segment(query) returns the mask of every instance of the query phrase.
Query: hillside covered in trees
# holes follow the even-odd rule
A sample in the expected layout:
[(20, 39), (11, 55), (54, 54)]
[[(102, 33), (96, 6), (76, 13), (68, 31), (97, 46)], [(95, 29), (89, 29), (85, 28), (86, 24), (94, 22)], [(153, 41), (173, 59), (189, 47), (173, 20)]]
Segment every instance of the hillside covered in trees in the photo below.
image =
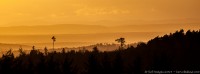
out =
[(190, 31), (184, 32), (184, 30), (180, 30), (161, 37), (156, 37), (150, 40), (146, 43), (141, 43), (136, 47), (130, 46), (127, 48), (121, 48), (114, 51), (99, 51), (98, 47), (94, 47), (92, 51), (85, 50), (81, 51), (73, 51), (75, 50), (67, 51), (64, 49), (60, 52), (48, 52), (48, 49), (44, 49), (45, 52), (43, 53), (34, 48), (31, 50), (30, 54), (26, 54), (23, 49), (19, 49), (20, 54), (18, 57), (14, 57), (13, 51), (9, 51), (0, 58), (0, 74), (139, 74), (144, 73), (147, 71), (180, 71), (185, 70), (196, 71), (200, 70), (200, 58), (199, 60), (200, 52), (200, 31)]

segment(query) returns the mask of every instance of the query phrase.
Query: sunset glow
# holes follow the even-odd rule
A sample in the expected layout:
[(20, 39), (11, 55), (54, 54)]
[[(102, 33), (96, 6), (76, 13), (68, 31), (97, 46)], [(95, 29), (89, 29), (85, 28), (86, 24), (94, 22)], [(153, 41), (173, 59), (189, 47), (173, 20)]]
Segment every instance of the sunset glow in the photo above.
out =
[(198, 0), (164, 0), (166, 1), (160, 0), (1, 0), (0, 3), (0, 17), (1, 15), (0, 22), (0, 26), (10, 26), (33, 25), (44, 25), (67, 24), (74, 24), (97, 25), (123, 25), (146, 24), (168, 24), (172, 23), (179, 24), (199, 24), (200, 14), (199, 16), (200, 10), (200, 4), (199, 6), (200, 1)]
[(0, 74), (145, 74), (149, 74), (147, 73), (156, 74), (167, 73), (174, 74), (195, 73), (200, 74), (200, 58), (199, 60), (200, 52), (200, 0), (0, 0)]
[[(77, 40), (84, 42), (114, 42), (114, 38), (122, 37), (126, 37), (129, 41), (128, 42), (148, 41), (148, 40), (157, 36), (161, 36), (167, 33), (182, 29), (189, 30), (196, 30), (200, 29), (200, 14), (199, 16), (200, 10), (200, 0), (140, 0), (0, 0), (0, 33), (1, 37), (0, 42), (3, 43), (34, 43), (51, 42), (46, 38), (52, 35), (56, 35), (61, 36), (58, 34), (69, 34), (64, 37), (59, 38), (57, 42), (77, 42)], [(85, 37), (81, 35), (70, 36), (70, 34), (83, 34), (88, 34)], [(40, 38), (38, 36), (40, 35), (47, 35), (49, 36), (44, 36)], [(98, 38), (87, 38), (90, 36), (94, 36)], [(11, 36), (13, 35), (24, 35), (22, 36)], [(37, 35), (35, 36), (24, 36), (26, 35)], [(111, 36), (109, 36), (110, 33), (115, 33)], [(106, 36), (102, 38), (100, 35)], [(24, 37), (29, 37), (25, 39)]]

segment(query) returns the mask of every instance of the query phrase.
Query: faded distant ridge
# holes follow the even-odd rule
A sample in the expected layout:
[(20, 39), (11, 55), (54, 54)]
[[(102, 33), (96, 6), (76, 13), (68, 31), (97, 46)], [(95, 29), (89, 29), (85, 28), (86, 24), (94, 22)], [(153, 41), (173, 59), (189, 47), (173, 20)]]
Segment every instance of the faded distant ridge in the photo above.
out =
[(1, 31), (0, 35), (20, 35), (30, 35), (35, 34), (33, 35), (44, 34), (82, 34), (99, 33), (108, 33), (125, 32), (170, 32), (179, 29), (186, 29), (184, 30), (191, 29), (198, 30), (200, 27), (200, 25), (196, 24), (185, 24), (181, 25), (177, 24), (158, 24), (134, 25), (124, 25), (112, 26), (94, 25), (88, 25), (70, 24), (62, 24), (60, 25), (49, 25), (31, 26), (16, 26), (4, 27), (0, 27), (0, 31)]
[(31, 50), (32, 46), (25, 45), (19, 44), (10, 44), (0, 43), (0, 51), (8, 51), (10, 49), (16, 50), (20, 48), (26, 49), (29, 50), (27, 49)]
[[(55, 35), (57, 39), (56, 42), (56, 47), (60, 45), (65, 46), (69, 46), (70, 43), (75, 43), (76, 46), (80, 46), (80, 42), (81, 43), (84, 44), (88, 44), (105, 43), (113, 43), (115, 39), (121, 37), (125, 37), (127, 42), (137, 42), (142, 41), (146, 42), (148, 40), (160, 35), (164, 35), (166, 33), (162, 32), (124, 32), (120, 32), (118, 33), (105, 33), (87, 34), (54, 34), (54, 37)], [(32, 45), (39, 45), (43, 47), (46, 46), (52, 45), (52, 41), (51, 39), (52, 35), (0, 35), (0, 42), (3, 43), (19, 44)], [(66, 43), (67, 41), (67, 45)], [(78, 42), (79, 44), (77, 44)]]

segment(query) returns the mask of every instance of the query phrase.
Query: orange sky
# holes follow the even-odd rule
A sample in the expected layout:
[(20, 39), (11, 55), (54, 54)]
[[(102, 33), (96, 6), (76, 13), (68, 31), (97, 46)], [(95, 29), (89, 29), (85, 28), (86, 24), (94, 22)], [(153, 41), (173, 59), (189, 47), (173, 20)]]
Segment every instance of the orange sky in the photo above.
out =
[[(56, 35), (57, 39), (57, 42), (104, 42), (114, 42), (115, 38), (124, 37), (126, 38), (127, 43), (132, 43), (140, 41), (147, 41), (157, 36), (161, 36), (167, 33), (174, 32), (177, 30), (184, 29), (186, 30), (191, 29), (196, 30), (200, 29), (200, 0), (0, 0), (0, 43), (12, 43), (16, 44), (20, 43), (42, 43), (51, 42), (51, 36)], [(67, 35), (61, 35), (65, 33)], [(48, 36), (41, 36), (46, 35)], [(29, 45), (35, 45), (31, 44)]]
[(130, 25), (135, 24), (139, 24), (158, 23), (156, 22), (163, 23), (184, 23), (188, 24), (189, 23), (196, 24), (200, 23), (200, 0), (0, 0), (0, 26), (8, 26), (31, 25), (36, 25), (69, 24), (77, 24), (100, 25), (122, 25), (126, 24)]

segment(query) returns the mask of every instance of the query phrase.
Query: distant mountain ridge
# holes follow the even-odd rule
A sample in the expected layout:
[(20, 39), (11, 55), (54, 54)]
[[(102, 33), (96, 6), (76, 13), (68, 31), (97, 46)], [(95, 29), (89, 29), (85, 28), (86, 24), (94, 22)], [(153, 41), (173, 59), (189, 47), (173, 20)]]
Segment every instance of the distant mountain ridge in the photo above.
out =
[[(0, 35), (0, 42), (3, 43), (16, 44), (35, 45), (42, 44), (46, 43), (47, 45), (51, 45), (52, 43), (51, 37), (54, 36), (57, 38), (56, 41), (56, 47), (61, 43), (67, 43), (67, 44), (63, 46), (68, 46), (69, 44), (69, 42), (76, 43), (78, 42), (79, 44), (81, 43), (86, 44), (107, 43), (115, 43), (114, 39), (115, 40), (117, 38), (122, 37), (126, 38), (126, 40), (128, 43), (133, 42), (137, 42), (142, 41), (146, 42), (148, 40), (157, 36), (167, 34), (164, 32), (118, 32), (114, 33), (104, 33), (88, 34), (62, 34), (46, 35)], [(80, 46), (78, 45), (76, 44), (76, 46)], [(82, 43), (85, 42), (87, 43)], [(44, 47), (43, 45), (42, 47)]]
[(155, 24), (137, 25), (120, 25), (112, 26), (94, 25), (89, 25), (71, 24), (61, 24), (59, 25), (47, 25), (29, 26), (18, 26), (4, 27), (0, 27), (0, 31), (1, 31), (0, 35), (33, 35), (54, 34), (83, 34), (100, 33), (108, 33), (125, 32), (166, 32), (173, 31), (177, 29), (197, 29), (197, 31), (200, 27), (200, 25), (196, 24), (182, 24), (184, 25), (176, 24)]
[(28, 49), (26, 50), (30, 49), (31, 51), (32, 46), (19, 44), (12, 44), (0, 43), (0, 51), (4, 51), (2, 52), (7, 51), (11, 49), (14, 50), (18, 50), (19, 48)]

